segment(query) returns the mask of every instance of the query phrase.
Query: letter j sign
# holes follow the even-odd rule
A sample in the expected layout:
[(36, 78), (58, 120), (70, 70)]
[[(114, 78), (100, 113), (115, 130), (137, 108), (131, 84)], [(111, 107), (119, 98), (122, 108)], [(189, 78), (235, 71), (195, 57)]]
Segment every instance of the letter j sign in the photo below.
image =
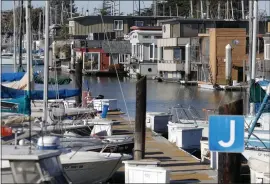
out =
[(238, 153), (242, 153), (244, 150), (244, 116), (221, 115), (214, 115), (209, 117), (209, 147), (210, 151), (225, 152)]

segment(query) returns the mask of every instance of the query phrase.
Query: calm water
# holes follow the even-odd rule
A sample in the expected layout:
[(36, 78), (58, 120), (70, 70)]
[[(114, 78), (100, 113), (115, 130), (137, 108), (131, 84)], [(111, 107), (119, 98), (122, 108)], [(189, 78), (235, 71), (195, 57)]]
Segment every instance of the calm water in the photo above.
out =
[[(152, 80), (147, 80), (147, 111), (154, 111), (167, 112), (170, 107), (178, 104), (182, 104), (191, 105), (200, 110), (204, 108), (216, 108), (220, 105), (227, 103), (240, 98), (244, 95), (240, 92), (234, 92), (214, 91), (202, 89), (195, 87), (185, 87), (175, 83), (159, 83)], [(83, 90), (87, 90), (89, 88), (93, 96), (101, 94), (105, 96), (105, 98), (110, 98), (117, 99), (118, 103), (118, 106), (122, 111), (127, 113), (125, 106), (124, 101), (117, 78), (97, 77), (87, 77), (85, 76), (83, 80)], [(123, 78), (120, 81), (123, 91), (129, 114), (133, 118), (135, 117), (136, 81), (135, 79)], [(12, 66), (2, 66), (2, 72), (12, 72), (13, 68)], [(74, 83), (67, 85), (59, 86), (60, 89), (68, 88), (69, 89), (74, 88)], [(73, 79), (75, 77), (71, 74), (58, 72), (58, 75), (63, 75), (68, 76)], [(43, 66), (34, 67), (34, 71), (43, 71)], [(43, 89), (43, 85), (36, 84), (34, 89)], [(49, 89), (56, 89), (56, 85), (49, 85)], [(54, 77), (57, 72), (50, 72), (50, 77)]]

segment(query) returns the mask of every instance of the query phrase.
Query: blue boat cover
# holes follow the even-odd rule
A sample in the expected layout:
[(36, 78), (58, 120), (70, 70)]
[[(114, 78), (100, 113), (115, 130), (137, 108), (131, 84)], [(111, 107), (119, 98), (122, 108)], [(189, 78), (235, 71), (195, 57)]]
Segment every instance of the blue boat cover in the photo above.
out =
[[(48, 93), (48, 99), (64, 99), (80, 95), (80, 93), (81, 93), (79, 89), (70, 89), (72, 90), (66, 89), (62, 89), (57, 92), (54, 90), (49, 90)], [(1, 97), (2, 99), (6, 99), (10, 98), (15, 99), (23, 97), (28, 94), (26, 90), (20, 90), (7, 87), (1, 85)], [(31, 92), (31, 100), (43, 100), (43, 90), (34, 90), (32, 91)]]
[(14, 73), (1, 73), (1, 81), (4, 82), (10, 82), (17, 81), (21, 79), (22, 79), (22, 78), (25, 74), (25, 72), (16, 72)]
[(31, 110), (30, 101), (28, 97), (29, 96), (25, 96), (20, 98), (14, 99), (1, 100), (3, 101), (1, 102), (7, 102), (14, 103), (18, 104), (18, 109), (17, 111), (13, 110), (12, 111), (10, 110), (5, 110), (1, 109), (1, 112), (10, 112), (24, 114), (29, 115), (31, 114)]
[(270, 82), (269, 80), (263, 80), (256, 82), (259, 83), (260, 86), (267, 86)]
[[(25, 74), (25, 72), (14, 72), (12, 73), (2, 73), (1, 76), (1, 82), (9, 82), (18, 81), (22, 79)], [(36, 72), (35, 71), (34, 76), (36, 76), (39, 74)]]

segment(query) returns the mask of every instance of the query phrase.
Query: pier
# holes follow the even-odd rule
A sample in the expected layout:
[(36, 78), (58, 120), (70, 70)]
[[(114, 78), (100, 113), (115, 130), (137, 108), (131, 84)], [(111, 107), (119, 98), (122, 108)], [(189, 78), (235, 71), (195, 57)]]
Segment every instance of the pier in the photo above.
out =
[[(199, 159), (193, 156), (185, 151), (180, 149), (175, 145), (171, 143), (165, 138), (155, 133), (148, 129), (146, 129), (146, 144), (145, 159), (142, 161), (156, 161), (160, 163), (159, 166), (164, 168), (170, 171), (170, 183), (217, 183), (217, 171), (210, 169), (209, 164), (205, 164), (201, 163)], [(119, 115), (109, 115), (107, 119), (112, 120), (116, 120), (120, 122), (119, 124), (113, 126), (113, 134), (133, 134), (134, 126), (134, 120), (130, 124), (129, 121)], [(124, 166), (119, 169), (117, 173), (113, 176), (112, 181), (114, 183), (125, 183), (125, 170)]]

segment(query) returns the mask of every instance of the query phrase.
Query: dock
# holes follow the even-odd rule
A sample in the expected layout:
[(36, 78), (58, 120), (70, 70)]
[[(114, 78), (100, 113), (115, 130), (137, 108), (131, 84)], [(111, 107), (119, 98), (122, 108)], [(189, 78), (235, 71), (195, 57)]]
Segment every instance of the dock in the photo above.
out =
[[(180, 149), (174, 144), (170, 143), (167, 139), (155, 133), (148, 129), (146, 129), (146, 133), (145, 160), (154, 160), (160, 162), (160, 167), (170, 170), (170, 183), (217, 183), (217, 171), (210, 169), (209, 164), (201, 163), (199, 159), (184, 151)], [(133, 121), (130, 123), (124, 118), (119, 115), (109, 115), (108, 118), (110, 120), (115, 120), (121, 123), (113, 126), (113, 134), (133, 134), (134, 126), (135, 122)], [(125, 170), (123, 165), (112, 178), (112, 183), (125, 183)]]

